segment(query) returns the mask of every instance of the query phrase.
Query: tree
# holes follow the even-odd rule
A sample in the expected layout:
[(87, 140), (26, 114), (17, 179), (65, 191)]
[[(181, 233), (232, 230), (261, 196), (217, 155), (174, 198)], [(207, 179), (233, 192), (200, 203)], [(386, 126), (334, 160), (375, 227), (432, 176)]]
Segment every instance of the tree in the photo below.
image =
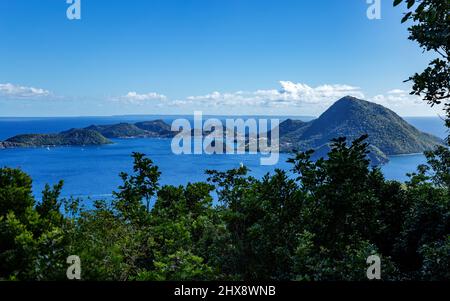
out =
[(19, 218), (23, 216), (29, 207), (34, 206), (35, 202), (32, 193), (32, 179), (26, 174), (20, 170), (8, 168), (2, 168), (0, 171), (0, 216), (6, 216), (9, 212), (13, 212)]
[(64, 260), (66, 255), (64, 229), (64, 218), (60, 211), (61, 204), (59, 197), (62, 187), (62, 182), (51, 188), (47, 185), (44, 190), (42, 201), (36, 204), (32, 194), (32, 182), (30, 177), (21, 171), (16, 169), (2, 168), (0, 172), (0, 279), (34, 280), (53, 279), (61, 279), (65, 273), (64, 266)]
[[(438, 58), (432, 60), (427, 68), (421, 73), (417, 73), (408, 79), (414, 83), (411, 94), (422, 96), (431, 106), (443, 103), (447, 114), (446, 125), (450, 130), (450, 43), (450, 1), (446, 0), (394, 0), (394, 7), (402, 3), (406, 3), (408, 11), (403, 18), (402, 23), (410, 20), (415, 23), (409, 27), (410, 34), (409, 39), (417, 42), (424, 51), (431, 51), (437, 54)], [(433, 184), (446, 190), (447, 198), (450, 193), (450, 148), (447, 146), (438, 146), (435, 150), (424, 152), (428, 163), (418, 167), (418, 173), (412, 177), (412, 184), (422, 184), (426, 181), (431, 181)], [(450, 145), (450, 133), (446, 140), (448, 145)]]
[(446, 0), (394, 0), (394, 7), (402, 3), (406, 3), (408, 12), (403, 17), (402, 22), (406, 22), (410, 20), (416, 23), (408, 28), (410, 33), (409, 39), (417, 42), (424, 51), (432, 51), (440, 56), (431, 61), (426, 69), (421, 73), (417, 73), (408, 79), (414, 83), (411, 94), (422, 96), (431, 105), (440, 104), (444, 102), (447, 113), (447, 126), (450, 127), (450, 64), (449, 60), (450, 56), (450, 2)]
[[(134, 174), (132, 175), (122, 172), (120, 175), (124, 183), (119, 188), (119, 192), (115, 192), (113, 193), (116, 199), (115, 206), (123, 215), (125, 219), (127, 219), (142, 222), (146, 215), (150, 210), (150, 203), (151, 199), (159, 189), (158, 181), (161, 174), (158, 169), (150, 159), (146, 158), (144, 154), (134, 152), (132, 156), (134, 160), (133, 167)], [(141, 204), (145, 200), (145, 207)]]

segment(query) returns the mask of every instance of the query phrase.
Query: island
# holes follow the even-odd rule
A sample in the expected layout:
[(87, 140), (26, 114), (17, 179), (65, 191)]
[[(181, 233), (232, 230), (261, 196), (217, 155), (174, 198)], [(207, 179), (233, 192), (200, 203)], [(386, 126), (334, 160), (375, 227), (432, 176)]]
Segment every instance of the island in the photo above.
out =
[(155, 121), (140, 122), (135, 124), (123, 123), (108, 125), (92, 125), (82, 129), (74, 129), (52, 134), (25, 134), (12, 137), (4, 141), (0, 142), (0, 149), (10, 148), (31, 147), (66, 146), (83, 146), (104, 145), (114, 143), (109, 139), (132, 138), (171, 138), (177, 133), (170, 131), (171, 126), (161, 120), (153, 120)]
[(288, 119), (280, 124), (279, 128), (280, 144), (280, 152), (286, 152), (303, 151), (311, 149), (316, 150), (316, 156), (324, 157), (328, 152), (331, 139), (345, 136), (350, 142), (364, 135), (368, 135), (367, 143), (369, 143), (369, 156), (372, 161), (383, 163), (388, 162), (388, 156), (419, 153), (434, 149), (435, 146), (444, 144), (442, 139), (420, 131), (391, 110), (381, 105), (349, 96), (346, 96), (336, 102), (318, 118), (309, 122)]
[(15, 136), (6, 140), (7, 141), (0, 142), (0, 148), (34, 147), (45, 146), (74, 146), (97, 145), (111, 144), (112, 142), (96, 131), (85, 129), (73, 129), (55, 134), (27, 134)]
[(92, 125), (84, 129), (97, 131), (104, 136), (108, 138), (170, 138), (176, 135), (176, 132), (171, 132), (171, 126), (162, 120), (155, 120), (151, 121), (139, 122), (134, 124), (122, 123), (110, 125)]
[[(283, 121), (279, 126), (279, 138), (280, 152), (290, 153), (299, 151), (314, 150), (313, 158), (326, 157), (330, 149), (330, 143), (333, 138), (346, 137), (349, 142), (364, 135), (368, 135), (368, 155), (373, 165), (383, 164), (389, 161), (388, 157), (393, 155), (421, 153), (443, 144), (442, 140), (430, 134), (424, 133), (415, 128), (394, 112), (378, 104), (348, 96), (337, 101), (318, 118), (308, 122), (290, 119)], [(51, 146), (72, 146), (103, 145), (113, 143), (110, 139), (139, 138), (171, 138), (180, 133), (171, 131), (171, 126), (162, 120), (154, 120), (135, 123), (123, 123), (107, 125), (92, 125), (82, 129), (73, 129), (55, 134), (28, 134), (15, 136), (0, 143), (0, 148), (34, 147)], [(249, 144), (251, 138), (247, 137), (239, 137)], [(203, 137), (212, 133), (210, 132), (202, 132)], [(267, 137), (271, 138), (271, 132), (267, 132)], [(228, 129), (222, 128), (224, 132), (228, 133)], [(238, 139), (235, 133), (234, 140)]]

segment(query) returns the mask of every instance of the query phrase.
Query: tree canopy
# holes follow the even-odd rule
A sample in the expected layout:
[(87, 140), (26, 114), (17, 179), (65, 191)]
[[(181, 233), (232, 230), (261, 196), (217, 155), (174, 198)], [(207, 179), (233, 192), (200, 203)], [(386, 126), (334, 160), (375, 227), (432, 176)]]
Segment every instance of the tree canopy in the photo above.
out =
[[(312, 161), (313, 151), (300, 152), (288, 161), (292, 164), (292, 171), (278, 170), (259, 179), (252, 177), (246, 167), (225, 171), (207, 170), (209, 181), (178, 186), (159, 184), (160, 170), (145, 154), (133, 153), (133, 170), (132, 174), (120, 173), (122, 183), (114, 194), (114, 201), (95, 201), (92, 207), (85, 208), (79, 199), (60, 199), (63, 182), (45, 188), (39, 201), (32, 196), (32, 178), (18, 169), (0, 168), (0, 280), (66, 280), (66, 258), (72, 254), (81, 258), (83, 280), (298, 280), (302, 281), (341, 280), (366, 280), (366, 260), (371, 254), (382, 257), (382, 280), (450, 280), (450, 151), (445, 145), (426, 153), (428, 162), (409, 175), (409, 180), (404, 183), (386, 180), (380, 170), (369, 164), (367, 136), (350, 141), (343, 137), (336, 137), (326, 158)], [(410, 78), (414, 83), (412, 94), (420, 95), (432, 105), (444, 102), (450, 118), (449, 93), (449, 2), (440, 0), (395, 0), (394, 4), (406, 3), (408, 11), (402, 21), (416, 22), (410, 28), (410, 39), (417, 41), (426, 51), (434, 51), (441, 56), (433, 60), (425, 71)]]

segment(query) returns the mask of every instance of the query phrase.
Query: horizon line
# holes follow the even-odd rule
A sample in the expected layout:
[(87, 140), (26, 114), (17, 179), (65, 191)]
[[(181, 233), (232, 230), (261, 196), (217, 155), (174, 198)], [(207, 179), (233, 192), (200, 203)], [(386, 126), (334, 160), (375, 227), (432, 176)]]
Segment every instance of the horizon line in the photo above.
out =
[[(116, 115), (118, 114), (110, 115), (63, 115), (41, 116), (0, 116), (0, 119), (13, 118), (51, 118), (95, 118), (118, 117), (137, 117), (160, 116), (187, 116), (194, 115), (194, 113), (188, 114), (152, 114), (130, 114)], [(319, 115), (308, 115), (286, 114), (203, 114), (203, 116), (209, 116), (232, 117), (246, 117), (244, 116), (253, 117), (263, 116), (266, 117), (294, 117), (315, 118), (319, 118), (321, 114)], [(402, 115), (398, 114), (401, 118), (443, 118), (439, 114), (433, 115)]]

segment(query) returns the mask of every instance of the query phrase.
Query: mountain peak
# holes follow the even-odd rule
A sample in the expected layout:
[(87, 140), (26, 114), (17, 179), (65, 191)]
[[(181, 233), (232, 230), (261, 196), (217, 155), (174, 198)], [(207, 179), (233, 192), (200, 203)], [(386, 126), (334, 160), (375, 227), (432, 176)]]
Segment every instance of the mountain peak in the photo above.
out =
[(366, 101), (355, 97), (350, 95), (348, 95), (343, 97), (337, 101), (336, 102), (336, 103), (341, 102), (366, 102)]
[(440, 139), (431, 135), (421, 132), (409, 124), (393, 111), (381, 105), (351, 96), (345, 96), (337, 101), (329, 108), (317, 119), (300, 126), (288, 122), (285, 127), (286, 131), (280, 131), (281, 144), (297, 150), (318, 149), (327, 144), (334, 138), (345, 137), (350, 141), (356, 139), (365, 134), (369, 136), (367, 141), (370, 145), (379, 150), (386, 155), (391, 155), (417, 153), (432, 149), (436, 145), (442, 143)]
[(347, 106), (351, 105), (362, 106), (371, 106), (382, 107), (382, 106), (375, 103), (357, 98), (353, 96), (348, 95), (348, 96), (343, 97), (335, 102), (329, 109), (330, 109), (334, 106)]

